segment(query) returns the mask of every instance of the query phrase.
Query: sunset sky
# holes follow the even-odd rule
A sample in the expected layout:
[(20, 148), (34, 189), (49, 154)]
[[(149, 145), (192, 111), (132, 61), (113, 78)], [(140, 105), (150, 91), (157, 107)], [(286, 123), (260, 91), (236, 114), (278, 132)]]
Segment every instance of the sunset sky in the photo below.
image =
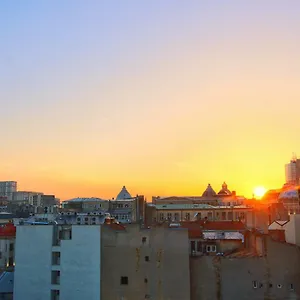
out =
[(56, 1), (0, 1), (0, 63), (1, 139), (0, 180), (17, 180), (20, 189), (53, 193), (62, 200), (78, 196), (115, 197), (124, 184), (132, 194), (157, 195), (200, 195), (209, 182), (217, 192), (224, 180), (228, 183), (228, 188), (250, 197), (255, 187), (278, 188), (284, 183), (284, 164), (290, 160), (293, 152), (300, 152), (300, 1), (252, 1), (181, 1), (177, 0), (125, 1), (76, 0)]

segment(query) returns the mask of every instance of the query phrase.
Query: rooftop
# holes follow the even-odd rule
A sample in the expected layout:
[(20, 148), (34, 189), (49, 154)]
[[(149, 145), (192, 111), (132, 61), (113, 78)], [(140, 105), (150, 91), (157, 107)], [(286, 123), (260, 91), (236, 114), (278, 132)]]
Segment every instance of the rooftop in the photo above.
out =
[(123, 186), (121, 190), (118, 195), (117, 194), (116, 200), (131, 199), (132, 197), (127, 190), (125, 186)]
[(76, 202), (102, 202), (107, 201), (107, 200), (99, 198), (92, 197), (90, 198), (85, 198), (77, 197), (79, 198), (75, 198), (68, 200), (63, 201), (63, 203)]

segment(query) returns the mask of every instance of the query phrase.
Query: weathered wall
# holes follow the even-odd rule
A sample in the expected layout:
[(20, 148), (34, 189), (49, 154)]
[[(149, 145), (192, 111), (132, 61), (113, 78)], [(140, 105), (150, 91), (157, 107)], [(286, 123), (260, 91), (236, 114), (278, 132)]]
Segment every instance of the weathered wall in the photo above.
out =
[[(230, 300), (234, 299), (245, 300), (259, 299), (267, 300), (300, 299), (300, 253), (298, 248), (284, 243), (275, 242), (267, 237), (266, 246), (266, 257), (231, 258), (211, 257), (208, 256), (191, 258), (191, 272), (192, 300), (211, 300), (215, 299)], [(257, 288), (252, 285), (255, 280)]]
[[(126, 231), (114, 231), (108, 227), (102, 225), (102, 254), (101, 299), (122, 300), (137, 300), (144, 299), (147, 294), (153, 299), (160, 300), (177, 300), (190, 299), (189, 261), (188, 242), (188, 230), (182, 229), (156, 228), (140, 230), (137, 225), (126, 226)], [(121, 276), (128, 276), (128, 285), (121, 285)], [(144, 260), (147, 255), (149, 257), (149, 261)], [(143, 238), (147, 238), (144, 243)]]

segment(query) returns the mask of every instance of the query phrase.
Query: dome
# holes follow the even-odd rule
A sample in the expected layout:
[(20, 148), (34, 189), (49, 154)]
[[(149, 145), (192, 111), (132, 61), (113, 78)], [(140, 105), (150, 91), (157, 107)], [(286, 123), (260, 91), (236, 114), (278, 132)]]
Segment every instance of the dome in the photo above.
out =
[(116, 199), (117, 200), (131, 199), (132, 197), (127, 190), (125, 186), (123, 186), (123, 187), (117, 196)]
[(209, 183), (205, 191), (203, 192), (202, 197), (212, 197), (216, 195), (216, 193), (212, 188), (210, 184)]
[(218, 195), (231, 195), (231, 193), (228, 189), (228, 187), (226, 183), (225, 182), (222, 184), (222, 188), (218, 193)]

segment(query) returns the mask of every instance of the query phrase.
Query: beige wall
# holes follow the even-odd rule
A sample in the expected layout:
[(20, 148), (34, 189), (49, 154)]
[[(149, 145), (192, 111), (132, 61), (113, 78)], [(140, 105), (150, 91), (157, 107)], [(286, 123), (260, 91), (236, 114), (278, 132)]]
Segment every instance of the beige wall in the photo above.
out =
[[(206, 216), (208, 219), (217, 220), (238, 220), (238, 218), (244, 216), (244, 218), (247, 218), (247, 214), (249, 213), (249, 209), (225, 209), (219, 208), (221, 209), (211, 209), (213, 210), (205, 209), (196, 209), (192, 210), (184, 209), (185, 210), (166, 209), (153, 211), (154, 216), (159, 223), (162, 219), (161, 218), (162, 215), (165, 220), (170, 216), (172, 221), (176, 221), (175, 214), (179, 217), (179, 221), (188, 220), (187, 217), (188, 215), (191, 221), (195, 220), (195, 213), (201, 213), (201, 219), (204, 219)], [(223, 217), (223, 212), (225, 215), (225, 219)]]
[[(162, 227), (147, 229), (141, 229), (136, 225), (133, 224), (126, 227), (126, 231), (115, 231), (107, 226), (102, 226), (102, 268), (101, 281), (102, 299), (117, 300), (138, 300), (145, 299), (145, 295), (150, 295), (151, 299), (162, 300), (177, 300), (190, 299), (189, 262), (189, 250), (188, 233), (186, 229), (171, 229)], [(121, 276), (128, 276), (128, 285), (121, 285)], [(149, 256), (149, 261), (145, 261), (145, 256)], [(143, 244), (143, 236), (146, 240)]]

